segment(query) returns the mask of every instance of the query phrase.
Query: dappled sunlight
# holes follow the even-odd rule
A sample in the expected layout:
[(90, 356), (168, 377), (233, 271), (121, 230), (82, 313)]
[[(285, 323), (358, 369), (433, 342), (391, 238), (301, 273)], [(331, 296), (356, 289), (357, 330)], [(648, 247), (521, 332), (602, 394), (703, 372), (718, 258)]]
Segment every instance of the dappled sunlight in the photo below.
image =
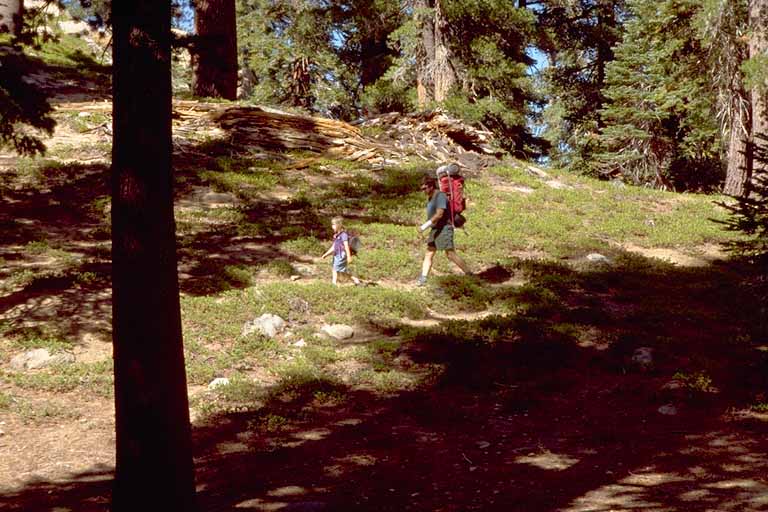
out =
[(319, 441), (324, 439), (331, 434), (331, 431), (327, 429), (314, 429), (312, 430), (304, 431), (293, 434), (293, 437), (303, 440), (315, 441)]
[(334, 460), (339, 463), (329, 465), (324, 468), (324, 472), (329, 476), (334, 477), (340, 477), (350, 470), (354, 470), (359, 467), (363, 467), (374, 466), (378, 461), (377, 457), (367, 454), (353, 454), (335, 459)]
[(302, 495), (307, 493), (307, 490), (300, 486), (290, 485), (273, 489), (267, 492), (267, 495), (273, 497), (280, 497)]
[(336, 426), (353, 426), (358, 425), (362, 423), (362, 420), (358, 418), (346, 418), (335, 423)]
[(220, 443), (216, 446), (219, 453), (224, 454), (237, 453), (246, 452), (249, 450), (248, 446), (242, 443), (228, 442)]
[(278, 511), (286, 507), (290, 503), (277, 501), (268, 501), (257, 498), (255, 499), (248, 499), (240, 502), (235, 505), (235, 509), (248, 509), (267, 512)]
[[(725, 511), (764, 510), (768, 503), (768, 480), (754, 476), (768, 474), (768, 460), (757, 439), (741, 437), (721, 432), (711, 432), (707, 434), (686, 436), (687, 445), (681, 447), (675, 452), (662, 452), (654, 455), (655, 464), (631, 470), (623, 478), (611, 479), (602, 486), (588, 491), (571, 502), (562, 512), (658, 510), (710, 510)], [(688, 462), (687, 467), (671, 470), (679, 467), (681, 462)], [(607, 476), (613, 475), (614, 471), (606, 471)]]
[(561, 512), (596, 512), (641, 511), (656, 512), (669, 511), (670, 508), (657, 501), (646, 499), (643, 494), (643, 489), (628, 485), (610, 484), (590, 492), (575, 500), (566, 508), (561, 509)]
[(568, 456), (549, 452), (545, 452), (539, 454), (522, 456), (515, 459), (515, 462), (521, 464), (528, 464), (535, 467), (546, 470), (562, 471), (578, 463), (579, 460)]

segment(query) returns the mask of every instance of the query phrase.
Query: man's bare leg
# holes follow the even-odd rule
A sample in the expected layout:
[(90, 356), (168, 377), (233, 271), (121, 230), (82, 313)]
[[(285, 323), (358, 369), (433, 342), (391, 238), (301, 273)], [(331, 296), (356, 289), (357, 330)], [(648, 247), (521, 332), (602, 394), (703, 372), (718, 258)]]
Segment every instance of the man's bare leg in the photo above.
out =
[(446, 257), (455, 264), (466, 274), (471, 274), (469, 268), (462, 258), (452, 249), (448, 249), (450, 250), (446, 250)]
[(428, 247), (425, 253), (423, 261), (422, 266), (421, 274), (419, 278), (419, 283), (424, 284), (432, 266), (434, 257), (436, 250), (434, 247)]

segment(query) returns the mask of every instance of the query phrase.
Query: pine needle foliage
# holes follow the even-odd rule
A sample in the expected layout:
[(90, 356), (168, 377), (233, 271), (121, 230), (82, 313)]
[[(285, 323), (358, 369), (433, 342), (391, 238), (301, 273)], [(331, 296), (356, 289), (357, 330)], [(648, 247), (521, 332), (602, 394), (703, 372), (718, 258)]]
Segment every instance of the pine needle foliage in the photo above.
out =
[(543, 116), (545, 128), (544, 136), (551, 144), (549, 156), (552, 163), (567, 170), (589, 174), (593, 172), (592, 155), (597, 149), (597, 135), (602, 126), (599, 111), (604, 106), (605, 67), (614, 57), (613, 47), (621, 41), (623, 30), (623, 19), (626, 11), (625, 0), (583, 0), (579, 2), (545, 2), (538, 14), (538, 45), (546, 54), (550, 63), (541, 71), (547, 103)]
[(616, 59), (607, 66), (605, 95), (608, 101), (600, 113), (605, 126), (598, 137), (602, 150), (597, 156), (598, 171), (605, 175), (618, 175), (633, 183), (676, 189), (705, 188), (723, 179), (720, 159), (721, 141), (712, 106), (718, 103), (709, 84), (704, 52), (694, 29), (695, 17), (701, 7), (700, 2), (693, 0), (629, 0), (628, 7), (632, 17), (627, 23), (624, 38), (615, 51)]
[(35, 70), (39, 63), (25, 54), (21, 45), (17, 45), (6, 38), (7, 44), (0, 44), (0, 147), (10, 147), (21, 155), (32, 155), (45, 153), (45, 146), (40, 137), (45, 134), (51, 134), (56, 122), (51, 118), (52, 109), (44, 92), (37, 86), (28, 80), (28, 76)]

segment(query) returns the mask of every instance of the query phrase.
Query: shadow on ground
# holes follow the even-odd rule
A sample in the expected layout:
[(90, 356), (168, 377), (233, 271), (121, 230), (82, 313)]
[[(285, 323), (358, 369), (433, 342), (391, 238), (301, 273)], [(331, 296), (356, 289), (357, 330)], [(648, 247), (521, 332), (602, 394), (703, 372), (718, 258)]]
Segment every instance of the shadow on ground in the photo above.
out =
[[(394, 368), (416, 371), (428, 364), (439, 371), (417, 388), (383, 395), (324, 380), (289, 381), (255, 392), (251, 408), (212, 417), (194, 429), (198, 492), (201, 510), (466, 511), (689, 511), (693, 510), (756, 511), (768, 508), (766, 416), (749, 408), (764, 399), (768, 383), (764, 333), (754, 328), (755, 300), (741, 284), (746, 270), (736, 262), (703, 269), (682, 269), (627, 254), (618, 254), (616, 266), (590, 267), (578, 272), (556, 265), (516, 260), (497, 270), (529, 280), (525, 287), (493, 287), (494, 300), (507, 303), (511, 314), (472, 321), (449, 322), (432, 328), (399, 328), (400, 345), (381, 371)], [(10, 510), (104, 510), (110, 474), (96, 471), (63, 483), (37, 482), (0, 498), (0, 506)], [(651, 361), (635, 358), (640, 347), (653, 353)]]

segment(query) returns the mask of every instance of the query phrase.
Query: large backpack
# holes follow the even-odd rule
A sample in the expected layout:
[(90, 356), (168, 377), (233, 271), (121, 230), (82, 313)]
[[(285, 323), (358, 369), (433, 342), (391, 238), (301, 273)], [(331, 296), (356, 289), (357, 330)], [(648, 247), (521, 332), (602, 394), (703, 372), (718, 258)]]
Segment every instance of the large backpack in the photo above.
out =
[(441, 166), (437, 168), (436, 173), (440, 189), (448, 198), (451, 220), (451, 224), (457, 227), (462, 227), (467, 220), (460, 214), (466, 210), (466, 199), (464, 195), (464, 179), (459, 173), (459, 166), (453, 163)]

